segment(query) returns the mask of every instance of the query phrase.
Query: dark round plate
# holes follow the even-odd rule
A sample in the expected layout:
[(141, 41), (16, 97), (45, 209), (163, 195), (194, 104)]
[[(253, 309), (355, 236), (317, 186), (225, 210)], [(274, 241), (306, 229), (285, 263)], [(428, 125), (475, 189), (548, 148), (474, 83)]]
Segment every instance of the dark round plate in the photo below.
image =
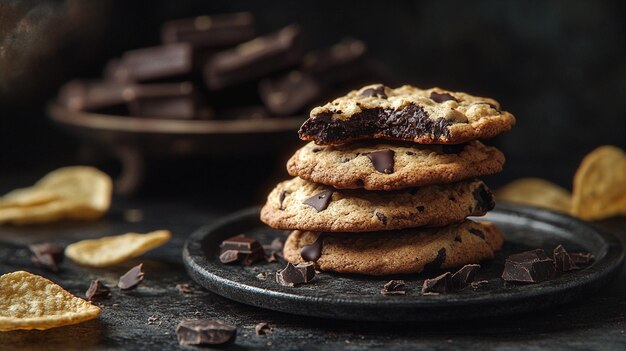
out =
[[(561, 214), (517, 205), (501, 204), (486, 216), (475, 219), (492, 221), (501, 229), (506, 238), (505, 244), (494, 260), (483, 262), (476, 280), (487, 280), (488, 283), (453, 294), (423, 296), (420, 292), (421, 283), (426, 277), (419, 275), (406, 275), (399, 277), (407, 282), (408, 292), (403, 296), (382, 296), (379, 289), (392, 277), (372, 277), (321, 272), (311, 283), (292, 288), (276, 284), (274, 272), (286, 265), (284, 261), (276, 263), (262, 263), (250, 266), (220, 264), (218, 259), (220, 242), (225, 238), (242, 233), (260, 240), (262, 244), (269, 244), (276, 235), (284, 238), (287, 233), (269, 228), (259, 221), (259, 208), (247, 209), (229, 216), (218, 222), (201, 228), (190, 236), (184, 247), (183, 258), (188, 272), (195, 281), (214, 293), (247, 304), (278, 311), (301, 315), (353, 320), (380, 321), (425, 321), (462, 319), (509, 314), (535, 310), (566, 303), (597, 291), (619, 272), (624, 258), (623, 248), (619, 240), (610, 234), (599, 231), (589, 224)], [(590, 251), (595, 257), (594, 263), (582, 269), (566, 273), (552, 280), (536, 284), (522, 285), (506, 284), (500, 278), (505, 258), (511, 254), (540, 247), (550, 254), (557, 244), (563, 244), (568, 251)], [(262, 272), (270, 273), (264, 281), (256, 276)]]

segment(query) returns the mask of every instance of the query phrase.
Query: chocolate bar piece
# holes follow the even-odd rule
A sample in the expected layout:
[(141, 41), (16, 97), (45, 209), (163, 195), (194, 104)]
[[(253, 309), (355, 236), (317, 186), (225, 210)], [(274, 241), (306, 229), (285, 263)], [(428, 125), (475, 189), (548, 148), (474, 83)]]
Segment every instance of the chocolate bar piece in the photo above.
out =
[(509, 256), (505, 262), (505, 267), (501, 278), (509, 282), (532, 283), (541, 282), (552, 278), (555, 274), (554, 261), (547, 256), (543, 249), (538, 249), (529, 251)]
[[(249, 265), (265, 258), (265, 253), (261, 244), (255, 239), (249, 238), (242, 234), (226, 239), (220, 244), (220, 260), (224, 263), (228, 263), (238, 261), (242, 261), (245, 265)], [(236, 256), (236, 260), (232, 258)]]
[(434, 278), (425, 280), (422, 287), (422, 293), (430, 293), (441, 294), (457, 292), (469, 286), (474, 280), (477, 272), (480, 267), (478, 264), (469, 264), (464, 266), (454, 273), (447, 272)]
[(558, 245), (553, 251), (553, 259), (555, 268), (559, 272), (565, 272), (578, 269), (574, 261), (570, 255), (565, 249), (562, 245)]
[(302, 110), (306, 106), (312, 103), (318, 99), (322, 90), (322, 86), (310, 75), (298, 70), (294, 70), (285, 75), (274, 79), (270, 78), (264, 79), (259, 83), (259, 93), (263, 102), (269, 111), (276, 115), (290, 115)]
[(430, 293), (439, 294), (443, 294), (448, 293), (453, 291), (450, 280), (452, 275), (449, 271), (445, 273), (440, 275), (434, 278), (425, 280), (422, 287), (422, 293), (425, 294)]
[(185, 119), (202, 118), (207, 118), (211, 115), (207, 109), (203, 109), (199, 102), (196, 91), (190, 82), (184, 82), (181, 83), (140, 84), (133, 85), (132, 98), (128, 103), (130, 113), (134, 116), (161, 118)]
[(73, 80), (64, 85), (59, 92), (58, 102), (69, 109), (77, 111), (86, 111), (119, 105), (131, 100), (134, 96), (133, 88), (130, 84), (113, 82), (90, 82), (78, 80)]
[(176, 332), (179, 344), (184, 346), (193, 345), (222, 345), (234, 342), (237, 332), (237, 327), (234, 325), (228, 324), (220, 320), (192, 319), (181, 320), (176, 329)]
[(243, 82), (253, 80), (274, 72), (291, 67), (298, 63), (302, 57), (301, 42), (301, 29), (295, 25), (291, 25), (276, 33), (254, 39), (239, 45), (232, 49), (218, 53), (211, 58), (207, 63), (204, 70), (204, 76), (207, 86), (212, 90), (217, 90)]
[(180, 43), (133, 50), (129, 51), (123, 54), (122, 58), (118, 60), (114, 60), (108, 64), (105, 73), (105, 79), (121, 82), (142, 82), (184, 76), (188, 75), (192, 70), (193, 66), (192, 49), (191, 45), (187, 43)]
[(143, 281), (144, 277), (143, 267), (143, 263), (140, 264), (132, 268), (122, 276), (120, 278), (118, 283), (118, 287), (122, 290), (127, 290), (135, 288)]
[(315, 270), (314, 265), (311, 261), (306, 263), (299, 263), (295, 265), (288, 263), (286, 267), (280, 271), (276, 272), (276, 282), (284, 286), (288, 286), (293, 287), (301, 284), (310, 282), (315, 276)]
[(240, 12), (238, 13), (205, 16), (169, 21), (163, 24), (161, 33), (162, 43), (167, 44), (185, 42), (189, 43), (195, 48), (220, 48), (235, 45), (250, 40), (255, 36), (254, 19), (251, 13), (247, 12)]

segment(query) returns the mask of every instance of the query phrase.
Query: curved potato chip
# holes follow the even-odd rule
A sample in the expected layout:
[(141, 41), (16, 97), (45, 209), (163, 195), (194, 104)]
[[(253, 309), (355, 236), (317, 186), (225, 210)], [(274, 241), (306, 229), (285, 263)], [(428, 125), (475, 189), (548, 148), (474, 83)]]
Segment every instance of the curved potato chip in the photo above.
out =
[(42, 330), (79, 323), (96, 318), (100, 312), (100, 308), (80, 298), (76, 297), (48, 279), (23, 271), (18, 271), (0, 276), (0, 331), (21, 330)]
[(626, 154), (619, 148), (612, 146), (601, 146), (593, 151), (584, 158), (574, 177), (573, 196), (573, 202), (572, 211), (574, 215), (587, 220), (595, 220), (610, 217), (616, 215), (626, 215)]
[(545, 208), (569, 214), (571, 206), (571, 195), (567, 190), (551, 182), (538, 178), (523, 178), (514, 181), (495, 191), (496, 199), (522, 204)]
[(108, 209), (111, 201), (112, 185), (111, 178), (106, 174), (92, 167), (77, 166), (62, 168), (54, 171), (45, 176), (32, 187), (14, 190), (0, 199), (0, 224), (5, 223), (23, 224), (44, 223), (67, 219), (76, 219), (87, 220), (100, 218)]
[(135, 257), (164, 244), (171, 239), (171, 233), (167, 230), (160, 230), (145, 234), (133, 233), (129, 233), (121, 235), (104, 237), (97, 239), (80, 241), (72, 244), (66, 247), (65, 255), (74, 261), (82, 265), (96, 267), (104, 267), (114, 265)]

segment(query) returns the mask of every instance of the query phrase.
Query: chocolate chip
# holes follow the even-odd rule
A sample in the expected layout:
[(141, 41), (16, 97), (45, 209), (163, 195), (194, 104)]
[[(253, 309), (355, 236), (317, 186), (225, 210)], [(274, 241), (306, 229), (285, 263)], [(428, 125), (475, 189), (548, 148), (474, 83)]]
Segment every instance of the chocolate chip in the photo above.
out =
[(437, 255), (434, 260), (429, 263), (424, 267), (424, 271), (427, 272), (436, 270), (441, 269), (446, 257), (446, 248), (442, 248), (438, 251)]
[(418, 212), (423, 212), (425, 210), (425, 206), (419, 205), (421, 206), (417, 206), (416, 208)]
[(123, 290), (127, 290), (135, 288), (143, 281), (144, 277), (143, 267), (143, 263), (140, 264), (132, 268), (126, 273), (122, 276), (120, 278), (118, 283), (118, 287)]
[(196, 345), (222, 345), (233, 342), (236, 338), (237, 328), (235, 325), (228, 324), (220, 320), (194, 319), (187, 319), (181, 321), (176, 328), (176, 332), (179, 344), (183, 346)]
[(375, 214), (378, 219), (385, 225), (387, 224), (387, 218), (384, 214), (380, 212), (376, 212)]
[(385, 86), (383, 85), (377, 85), (377, 86), (363, 90), (359, 95), (361, 96), (368, 97), (373, 97), (373, 96), (386, 99), (387, 97), (386, 93), (385, 92)]
[(578, 269), (578, 268), (568, 252), (564, 248), (562, 245), (558, 245), (553, 251), (553, 257), (554, 265), (557, 271), (561, 272), (565, 272), (573, 270)]
[(464, 266), (452, 275), (450, 279), (450, 282), (454, 291), (459, 291), (465, 288), (472, 283), (475, 279), (477, 272), (480, 268), (480, 265), (476, 264), (469, 264)]
[(385, 284), (380, 292), (381, 294), (386, 295), (405, 295), (406, 293), (405, 288), (405, 284), (404, 280), (391, 280)]
[(481, 102), (481, 104), (485, 104), (489, 106), (493, 109), (497, 111), (499, 113), (501, 113), (501, 111), (498, 106), (497, 106), (494, 104), (485, 102)]
[(502, 275), (502, 279), (509, 282), (530, 283), (542, 282), (553, 277), (555, 273), (555, 270), (553, 260), (548, 257), (542, 249), (538, 249), (509, 256), (505, 262), (505, 267)]
[(451, 201), (456, 201), (456, 198), (453, 196), (451, 195), (447, 198)]
[(307, 283), (314, 278), (315, 274), (314, 264), (309, 262), (310, 263), (301, 263), (294, 265), (292, 263), (288, 263), (286, 267), (280, 271), (276, 272), (276, 282), (284, 286), (288, 286), (293, 287), (300, 284)]
[(176, 284), (176, 288), (180, 293), (187, 294), (193, 293), (194, 291), (193, 287), (190, 284), (186, 283), (179, 283), (181, 284)]
[(286, 190), (282, 189), (279, 194), (279, 208), (280, 210), (284, 210), (283, 203), (287, 194)]
[(462, 238), (458, 235), (456, 236), (455, 236), (454, 240), (458, 242), (462, 242)]
[(459, 100), (452, 96), (451, 94), (447, 93), (439, 93), (432, 91), (429, 98), (438, 103), (440, 103), (451, 100), (458, 102)]
[(413, 152), (408, 151), (407, 150), (406, 155), (412, 156), (416, 154)]
[(425, 280), (422, 287), (422, 293), (425, 294), (433, 293), (438, 294), (440, 293), (443, 294), (451, 292), (451, 285), (450, 281), (451, 277), (451, 272), (447, 272), (434, 278)]
[(320, 234), (315, 241), (315, 242), (310, 245), (303, 246), (300, 252), (301, 258), (308, 262), (312, 261), (313, 262), (317, 261), (321, 256), (323, 248), (323, 236), (324, 235)]
[(587, 265), (594, 261), (594, 257), (591, 253), (573, 252), (569, 254), (573, 262), (577, 265)]
[(472, 234), (481, 238), (481, 239), (485, 239), (485, 235), (484, 234), (481, 230), (473, 228), (470, 228), (469, 231)]
[(236, 250), (227, 250), (223, 252), (222, 252), (219, 257), (220, 262), (226, 264), (237, 262), (243, 258), (243, 254), (240, 254), (240, 252)]
[(273, 328), (271, 328), (267, 322), (260, 322), (262, 323), (258, 323), (255, 327), (255, 331), (257, 336), (261, 336), (269, 334), (273, 332)]
[(382, 150), (363, 154), (370, 159), (373, 164), (374, 168), (379, 172), (383, 173), (390, 174), (394, 172), (394, 151), (389, 149), (385, 149), (387, 150)]
[(96, 301), (106, 299), (110, 299), (112, 295), (109, 287), (103, 284), (98, 280), (92, 280), (88, 289), (85, 294), (88, 301)]
[(60, 263), (62, 263), (64, 256), (64, 248), (60, 246), (49, 243), (42, 243), (40, 244), (33, 244), (28, 246), (32, 254), (31, 259), (34, 264), (44, 269), (54, 272), (58, 272)]
[(310, 150), (314, 153), (316, 153), (324, 150), (326, 148), (322, 147), (314, 147)]
[(482, 212), (487, 212), (491, 210), (495, 207), (495, 201), (493, 195), (490, 190), (486, 188), (485, 184), (482, 184), (474, 190), (472, 194), (476, 202), (475, 210)]
[(312, 207), (316, 209), (317, 212), (320, 212), (326, 209), (329, 205), (331, 201), (334, 190), (329, 189), (321, 192), (305, 200), (303, 203)]
[(448, 154), (457, 154), (461, 153), (464, 149), (466, 144), (452, 144), (448, 145), (443, 145), (441, 146), (442, 150), (443, 153)]
[(363, 187), (364, 185), (364, 181), (362, 179), (358, 179), (356, 182), (356, 185), (359, 187)]

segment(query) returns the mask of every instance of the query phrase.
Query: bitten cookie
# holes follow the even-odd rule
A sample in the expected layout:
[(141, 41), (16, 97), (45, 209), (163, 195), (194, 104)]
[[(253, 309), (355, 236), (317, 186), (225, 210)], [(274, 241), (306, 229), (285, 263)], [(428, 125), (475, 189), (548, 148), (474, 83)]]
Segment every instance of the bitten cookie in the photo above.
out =
[(492, 99), (473, 96), (462, 92), (451, 92), (439, 88), (421, 89), (407, 85), (394, 89), (378, 84), (363, 87), (311, 111), (310, 118), (300, 127), (299, 134), (301, 139), (314, 141), (318, 144), (341, 144), (353, 140), (377, 138), (392, 140), (402, 140), (425, 144), (455, 144), (477, 139), (484, 139), (493, 137), (512, 128), (516, 122), (513, 115), (500, 109), (498, 102)]
[(392, 191), (338, 190), (327, 186), (314, 183), (299, 178), (295, 178), (279, 184), (270, 194), (265, 205), (261, 211), (261, 220), (273, 228), (287, 230), (303, 230), (333, 232), (362, 232), (411, 228), (423, 226), (442, 226), (463, 220), (468, 216), (481, 216), (494, 207), (494, 199), (492, 193), (482, 181), (477, 180)]
[(367, 233), (359, 235), (347, 233), (319, 233), (304, 231), (295, 231), (290, 234), (284, 246), (283, 253), (286, 260), (293, 263), (314, 261), (320, 270), (371, 275), (384, 275), (408, 273), (418, 273), (424, 270), (439, 269), (446, 269), (479, 262), (494, 257), (494, 252), (500, 249), (504, 240), (500, 231), (490, 222), (477, 223), (469, 220), (441, 228), (419, 229), (410, 229), (394, 232)]
[(319, 146), (312, 142), (306, 145), (295, 153), (288, 162), (287, 167), (289, 174), (318, 183), (329, 185), (339, 189), (395, 190), (405, 188), (453, 182), (500, 172), (505, 161), (504, 155), (494, 147), (487, 146), (478, 141), (473, 141), (466, 144), (454, 145), (422, 145), (410, 143), (369, 143), (363, 142), (334, 146)]

